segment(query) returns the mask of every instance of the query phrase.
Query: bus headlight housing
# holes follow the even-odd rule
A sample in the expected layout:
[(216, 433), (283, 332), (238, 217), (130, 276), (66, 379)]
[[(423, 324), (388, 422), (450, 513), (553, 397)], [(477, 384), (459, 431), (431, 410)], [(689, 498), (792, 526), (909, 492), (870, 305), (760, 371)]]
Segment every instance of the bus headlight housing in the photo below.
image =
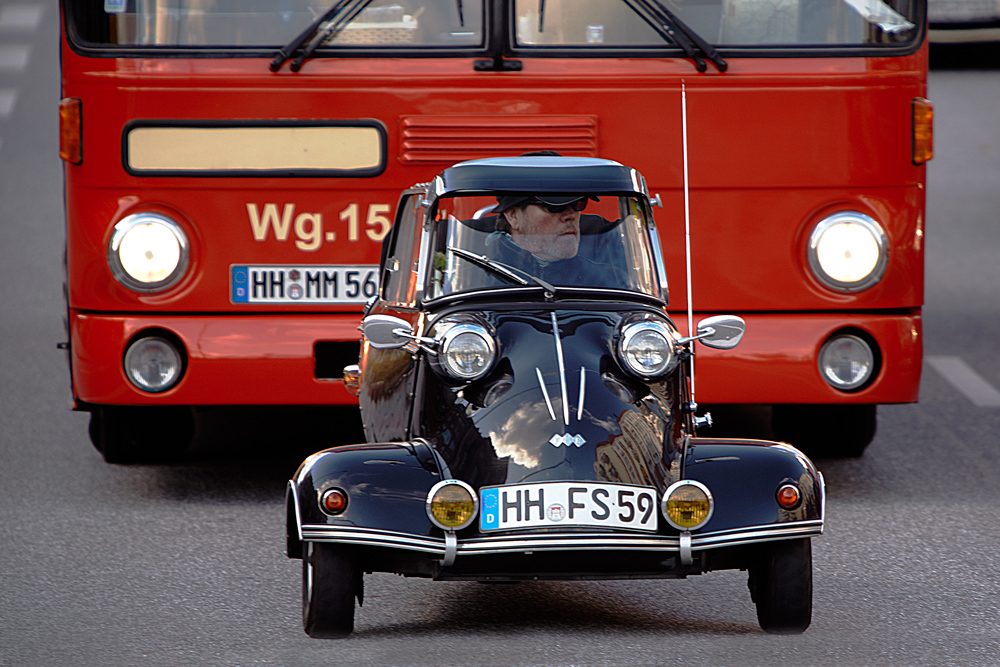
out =
[(141, 390), (150, 393), (159, 393), (167, 390), (176, 385), (183, 373), (184, 357), (178, 346), (167, 338), (156, 335), (149, 335), (135, 339), (129, 344), (124, 357), (124, 365), (125, 373), (131, 383)]
[(819, 369), (825, 381), (836, 389), (847, 392), (855, 391), (866, 387), (872, 380), (877, 369), (877, 361), (876, 354), (871, 344), (862, 337), (848, 333), (840, 333), (826, 341), (820, 351), (819, 358)]
[(455, 531), (460, 530), (470, 525), (477, 516), (479, 505), (476, 493), (468, 484), (459, 480), (451, 479), (436, 483), (429, 491), (426, 502), (427, 515), (433, 524), (447, 531)]
[(854, 211), (843, 211), (827, 217), (818, 223), (809, 238), (808, 261), (811, 270), (818, 280), (828, 288), (845, 293), (857, 292), (871, 287), (880, 281), (884, 274), (888, 259), (888, 239), (882, 227), (868, 215)]
[(153, 213), (140, 213), (127, 216), (116, 225), (108, 249), (108, 263), (115, 278), (124, 286), (134, 291), (153, 292), (165, 289), (176, 283), (183, 275), (187, 267), (189, 250), (188, 239), (180, 225), (164, 215)]
[(652, 378), (664, 375), (675, 367), (677, 360), (674, 348), (676, 339), (671, 329), (666, 323), (655, 320), (644, 320), (626, 325), (622, 330), (619, 340), (619, 356), (626, 369), (643, 378)]

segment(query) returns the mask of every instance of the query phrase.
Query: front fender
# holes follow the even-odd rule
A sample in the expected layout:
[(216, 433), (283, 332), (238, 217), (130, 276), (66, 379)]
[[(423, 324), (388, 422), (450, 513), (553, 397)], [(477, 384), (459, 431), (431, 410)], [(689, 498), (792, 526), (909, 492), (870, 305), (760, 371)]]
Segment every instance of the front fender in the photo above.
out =
[[(715, 509), (709, 522), (698, 532), (703, 534), (794, 522), (822, 523), (824, 508), (824, 485), (822, 475), (805, 455), (788, 445), (765, 441), (749, 440), (692, 438), (689, 442), (685, 459), (684, 477), (701, 482), (711, 491), (715, 502)], [(788, 511), (777, 504), (776, 495), (778, 488), (787, 483), (797, 484), (803, 496), (799, 506)]]
[[(426, 513), (425, 505), (428, 492), (435, 483), (446, 477), (439, 459), (426, 443), (418, 440), (409, 442), (379, 443), (338, 447), (319, 452), (306, 459), (288, 485), (286, 494), (288, 557), (300, 559), (303, 534), (313, 526), (362, 527), (369, 530), (425, 536), (438, 536)], [(346, 509), (338, 516), (330, 516), (320, 509), (319, 501), (323, 493), (330, 488), (339, 488), (349, 497)]]

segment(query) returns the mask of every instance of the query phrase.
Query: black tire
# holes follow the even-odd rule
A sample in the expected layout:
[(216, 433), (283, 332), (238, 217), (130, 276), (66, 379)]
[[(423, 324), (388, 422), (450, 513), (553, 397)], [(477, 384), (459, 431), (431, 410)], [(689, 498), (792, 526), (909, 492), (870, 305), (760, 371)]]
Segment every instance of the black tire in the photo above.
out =
[(772, 634), (798, 634), (804, 632), (811, 623), (812, 605), (812, 572), (811, 543), (809, 538), (770, 543), (762, 547), (755, 562), (749, 569), (749, 586), (756, 608), (759, 625), (766, 632)]
[(306, 542), (303, 547), (303, 626), (306, 633), (313, 638), (337, 639), (350, 635), (354, 629), (355, 599), (362, 600), (363, 578), (354, 556), (348, 548), (334, 544)]
[(772, 411), (772, 429), (775, 439), (790, 443), (811, 457), (818, 458), (853, 458), (861, 456), (876, 434), (877, 426), (877, 411), (875, 405), (861, 404), (843, 405), (774, 405)]
[(90, 415), (89, 434), (92, 443), (108, 463), (119, 464), (163, 463), (175, 460), (187, 449), (193, 439), (194, 421), (192, 410), (186, 407), (130, 407), (105, 406), (94, 408)]

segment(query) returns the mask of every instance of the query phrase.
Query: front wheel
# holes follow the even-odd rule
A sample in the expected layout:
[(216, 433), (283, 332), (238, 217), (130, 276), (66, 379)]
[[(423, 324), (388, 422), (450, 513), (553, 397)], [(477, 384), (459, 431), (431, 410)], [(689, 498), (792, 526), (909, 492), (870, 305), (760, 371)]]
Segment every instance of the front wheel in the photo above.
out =
[(354, 604), (355, 598), (362, 599), (363, 582), (362, 573), (350, 550), (340, 545), (314, 542), (305, 542), (303, 550), (303, 623), (305, 632), (312, 637), (332, 639), (345, 637), (353, 632), (355, 608)]
[(770, 543), (762, 547), (754, 564), (750, 566), (748, 583), (752, 598), (756, 606), (759, 625), (766, 632), (773, 634), (800, 634), (811, 624), (812, 598), (812, 572), (811, 543), (809, 538)]

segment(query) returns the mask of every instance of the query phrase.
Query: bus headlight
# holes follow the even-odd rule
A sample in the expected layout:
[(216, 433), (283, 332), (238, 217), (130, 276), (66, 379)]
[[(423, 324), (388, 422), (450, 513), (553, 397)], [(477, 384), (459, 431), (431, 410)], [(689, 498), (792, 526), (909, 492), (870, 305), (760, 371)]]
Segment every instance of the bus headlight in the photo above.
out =
[(432, 523), (445, 530), (456, 531), (466, 527), (472, 523), (478, 512), (478, 499), (473, 489), (467, 483), (452, 479), (439, 482), (430, 489), (426, 502), (426, 508), (427, 514)]
[(114, 276), (124, 286), (135, 291), (152, 292), (165, 289), (176, 283), (182, 276), (187, 268), (189, 250), (187, 237), (179, 224), (163, 215), (152, 213), (140, 213), (126, 217), (116, 225), (108, 249), (108, 262)]
[(136, 339), (127, 348), (124, 359), (125, 374), (134, 386), (145, 392), (156, 393), (165, 391), (176, 385), (180, 379), (183, 371), (183, 355), (175, 344), (163, 337), (151, 335)]
[(687, 531), (699, 528), (706, 524), (714, 512), (714, 500), (708, 488), (702, 483), (692, 480), (681, 480), (671, 485), (664, 494), (661, 504), (661, 510), (668, 523), (678, 530)]
[(644, 378), (651, 378), (664, 375), (673, 369), (677, 360), (674, 348), (676, 340), (668, 324), (654, 320), (646, 320), (626, 325), (622, 331), (619, 341), (619, 355), (624, 366), (633, 373)]
[(815, 228), (810, 236), (808, 248), (808, 260), (810, 268), (819, 281), (833, 290), (850, 293), (870, 288), (882, 278), (888, 261), (888, 239), (883, 229), (874, 219), (860, 212), (846, 211), (834, 214), (822, 220)]

